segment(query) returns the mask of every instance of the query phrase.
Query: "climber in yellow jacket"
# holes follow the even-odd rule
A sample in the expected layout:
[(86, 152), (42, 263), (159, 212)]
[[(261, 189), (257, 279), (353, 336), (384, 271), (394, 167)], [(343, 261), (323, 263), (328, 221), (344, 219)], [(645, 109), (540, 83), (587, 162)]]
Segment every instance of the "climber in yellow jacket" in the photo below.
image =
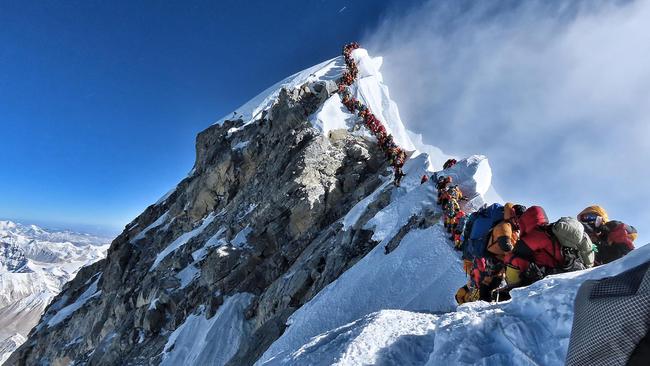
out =
[(512, 203), (507, 203), (504, 207), (504, 219), (494, 227), (486, 249), (503, 263), (505, 255), (513, 250), (515, 245), (518, 241), (519, 233), (518, 217), (520, 217), (526, 209), (526, 207), (521, 205), (516, 205)]
[(597, 248), (595, 258), (596, 265), (605, 264), (620, 258), (624, 256), (635, 248), (634, 241), (637, 236), (637, 232), (635, 228), (620, 221), (610, 220), (605, 209), (598, 205), (594, 205), (586, 208), (579, 213), (577, 217), (584, 227), (586, 231)]

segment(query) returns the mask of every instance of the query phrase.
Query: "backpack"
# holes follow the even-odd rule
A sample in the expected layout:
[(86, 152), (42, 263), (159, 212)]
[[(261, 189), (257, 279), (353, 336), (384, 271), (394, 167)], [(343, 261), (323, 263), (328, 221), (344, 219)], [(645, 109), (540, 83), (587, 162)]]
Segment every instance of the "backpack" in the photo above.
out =
[(471, 214), (466, 223), (464, 233), (464, 238), (462, 246), (463, 252), (463, 258), (469, 259), (480, 258), (485, 256), (487, 244), (491, 231), (495, 225), (504, 219), (504, 208), (501, 204), (495, 203), (489, 206), (484, 207)]
[(567, 248), (577, 252), (579, 260), (588, 268), (594, 265), (594, 254), (592, 248), (592, 242), (587, 233), (585, 233), (583, 224), (574, 218), (568, 217), (562, 217), (552, 225), (552, 233), (564, 249)]
[(464, 234), (466, 228), (470, 217), (470, 215), (468, 215), (462, 214), (464, 215), (460, 217), (457, 223), (456, 230), (460, 235)]
[(633, 242), (636, 240), (638, 234), (636, 229), (632, 226), (616, 220), (612, 220), (604, 224), (604, 231), (606, 232), (608, 241), (619, 244), (625, 244), (632, 249), (634, 248)]

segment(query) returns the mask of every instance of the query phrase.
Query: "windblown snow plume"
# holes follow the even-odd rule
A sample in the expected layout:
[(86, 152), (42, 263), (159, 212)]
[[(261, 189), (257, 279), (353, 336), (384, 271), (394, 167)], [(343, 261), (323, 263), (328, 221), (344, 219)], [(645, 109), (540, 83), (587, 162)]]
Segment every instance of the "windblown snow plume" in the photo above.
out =
[(646, 62), (650, 57), (650, 1), (572, 1), (568, 0), (492, 1), (432, 0), (404, 11), (396, 11), (367, 36), (363, 43), (384, 57), (383, 74), (404, 119), (412, 131), (423, 134), (425, 142), (435, 144), (443, 150), (458, 156), (480, 153), (489, 157), (493, 165), (496, 188), (509, 199), (529, 205), (541, 204), (552, 218), (574, 214), (596, 202), (609, 209), (609, 215), (639, 228), (641, 243), (650, 242), (650, 211), (647, 207), (650, 197), (646, 184), (650, 179), (650, 170), (641, 167), (650, 165), (650, 68)]

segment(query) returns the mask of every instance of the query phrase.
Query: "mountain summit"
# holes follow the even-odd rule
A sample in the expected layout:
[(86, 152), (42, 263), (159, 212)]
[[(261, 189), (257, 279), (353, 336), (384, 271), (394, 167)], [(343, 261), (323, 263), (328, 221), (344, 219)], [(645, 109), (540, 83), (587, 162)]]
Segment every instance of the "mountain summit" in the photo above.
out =
[[(49, 306), (23, 346), (11, 356), (7, 364), (178, 365), (322, 364), (370, 362), (424, 363), (439, 348), (438, 327), (454, 338), (454, 325), (467, 325), (469, 337), (481, 327), (469, 325), (488, 312), (515, 312), (519, 307), (472, 305), (456, 310), (453, 294), (465, 281), (460, 258), (446, 238), (433, 184), (420, 184), (420, 177), (441, 166), (448, 157), (434, 147), (421, 145), (419, 138), (406, 129), (380, 75), (381, 58), (372, 58), (363, 48), (351, 52), (360, 72), (349, 91), (375, 114), (400, 147), (409, 152), (400, 188), (394, 186), (390, 167), (374, 138), (340, 100), (336, 82), (346, 70), (344, 57), (337, 57), (284, 79), (199, 134), (196, 141), (196, 161), (190, 173), (173, 190), (143, 212), (112, 242), (106, 259), (82, 269)], [(499, 198), (491, 187), (491, 170), (485, 156), (470, 156), (446, 171), (468, 197), (467, 208), (476, 208)], [(496, 353), (501, 360), (519, 361), (525, 357), (515, 351), (518, 346), (499, 345), (492, 354), (480, 354), (466, 362), (489, 362)], [(553, 352), (551, 356), (532, 354), (532, 359), (559, 360), (566, 351), (567, 335), (561, 327), (560, 338), (544, 343)], [(537, 306), (538, 319), (519, 318), (518, 330), (536, 329), (551, 309)], [(439, 362), (464, 360), (458, 352), (447, 348), (433, 357)], [(570, 303), (577, 280), (560, 289), (568, 293), (560, 302)], [(560, 306), (565, 322), (571, 311)], [(512, 296), (527, 297), (527, 290), (520, 290)], [(538, 337), (559, 333), (554, 328)], [(394, 249), (386, 256), (385, 246)]]

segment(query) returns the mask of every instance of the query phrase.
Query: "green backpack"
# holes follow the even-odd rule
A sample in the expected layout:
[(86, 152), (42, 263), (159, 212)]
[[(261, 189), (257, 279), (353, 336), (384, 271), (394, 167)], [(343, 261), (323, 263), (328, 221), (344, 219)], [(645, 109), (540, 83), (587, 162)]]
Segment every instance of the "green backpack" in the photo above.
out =
[(592, 267), (594, 262), (594, 255), (592, 241), (584, 230), (584, 227), (582, 223), (575, 219), (570, 217), (561, 217), (552, 227), (552, 231), (555, 236), (563, 247), (571, 248), (577, 251), (582, 262), (588, 268)]

